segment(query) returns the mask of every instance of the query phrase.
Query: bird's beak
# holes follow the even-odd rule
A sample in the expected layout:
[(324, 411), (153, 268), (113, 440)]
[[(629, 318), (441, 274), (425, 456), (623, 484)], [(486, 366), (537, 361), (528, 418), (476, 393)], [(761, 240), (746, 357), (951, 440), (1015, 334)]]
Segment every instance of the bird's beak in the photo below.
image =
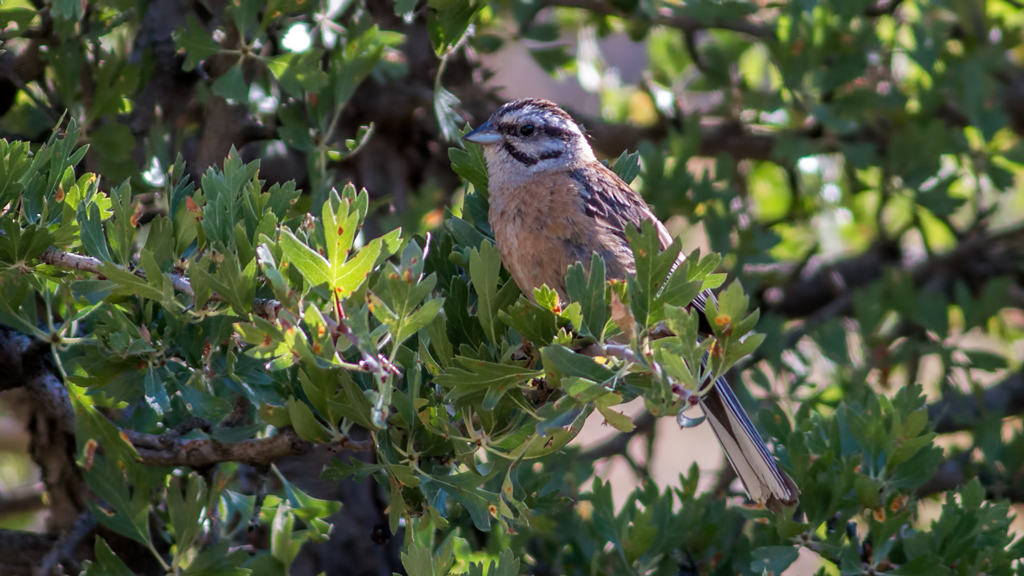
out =
[(483, 145), (496, 143), (502, 140), (501, 136), (494, 128), (489, 120), (475, 129), (463, 136), (463, 140)]

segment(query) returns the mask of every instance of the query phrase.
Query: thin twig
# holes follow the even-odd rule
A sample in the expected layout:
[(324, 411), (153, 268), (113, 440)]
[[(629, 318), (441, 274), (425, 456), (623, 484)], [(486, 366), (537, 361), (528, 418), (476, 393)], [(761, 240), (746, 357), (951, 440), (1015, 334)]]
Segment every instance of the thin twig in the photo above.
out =
[[(380, 373), (383, 379), (388, 373), (401, 374), (401, 370), (381, 355), (375, 356), (359, 349), (357, 336), (342, 322), (327, 318), (328, 327), (337, 334), (344, 335), (360, 352), (362, 359), (360, 363), (355, 369), (371, 372)], [(39, 257), (44, 263), (58, 267), (102, 275), (103, 262), (97, 258), (70, 253), (51, 246)], [(275, 319), (282, 303), (274, 299), (254, 299), (252, 311), (258, 316), (271, 320)], [(164, 275), (170, 279), (175, 290), (194, 299), (196, 294), (188, 279), (176, 274)], [(218, 294), (213, 293), (209, 301), (222, 302), (226, 300)], [(140, 278), (145, 279), (145, 273), (139, 269), (131, 272)]]
[[(582, 350), (582, 354), (594, 357), (599, 356), (616, 358), (624, 361), (628, 363), (651, 368), (655, 379), (660, 381), (664, 379), (664, 372), (659, 364), (655, 362), (645, 360), (638, 356), (632, 348), (624, 345), (595, 343)], [(689, 400), (689, 394), (680, 394), (684, 400)], [(680, 387), (683, 392), (687, 392), (686, 388)]]
[[(70, 253), (51, 246), (39, 257), (44, 263), (58, 267), (102, 275), (101, 267), (105, 264), (97, 258)], [(264, 318), (273, 319), (281, 305), (279, 301), (271, 299), (255, 299), (253, 303), (253, 313)], [(175, 290), (195, 299), (195, 292), (188, 279), (176, 274), (166, 274), (164, 278), (169, 278)], [(210, 296), (210, 301), (221, 302), (226, 300), (220, 295), (215, 293)], [(129, 271), (143, 280), (147, 277), (141, 270)], [(125, 270), (119, 265), (118, 269)]]

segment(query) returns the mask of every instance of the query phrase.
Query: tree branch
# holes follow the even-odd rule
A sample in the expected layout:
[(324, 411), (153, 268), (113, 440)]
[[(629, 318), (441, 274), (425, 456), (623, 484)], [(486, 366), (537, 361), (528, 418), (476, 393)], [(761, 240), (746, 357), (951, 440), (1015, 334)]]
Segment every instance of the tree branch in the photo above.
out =
[[(328, 326), (333, 333), (346, 336), (359, 351), (362, 359), (359, 365), (351, 368), (380, 374), (382, 379), (390, 372), (401, 374), (399, 368), (391, 363), (381, 354), (375, 356), (359, 349), (357, 336), (343, 322), (338, 322), (330, 318), (326, 318)], [(101, 267), (104, 263), (97, 258), (70, 253), (51, 246), (39, 257), (44, 263), (58, 267), (102, 275)], [(275, 319), (282, 304), (279, 300), (258, 298), (253, 301), (252, 312), (258, 316), (271, 320)], [(170, 279), (175, 290), (191, 298), (195, 299), (195, 292), (187, 278), (172, 274), (163, 276)], [(225, 298), (213, 292), (209, 301), (224, 302)], [(145, 274), (141, 269), (130, 272), (145, 280)], [(0, 390), (3, 390), (3, 379), (0, 375)]]
[[(105, 263), (97, 258), (70, 253), (51, 246), (40, 255), (40, 260), (47, 264), (63, 268), (92, 273), (98, 275), (102, 275), (100, 268)], [(253, 305), (253, 312), (262, 318), (273, 319), (281, 305), (279, 301), (272, 299), (255, 299)], [(178, 275), (171, 274), (163, 276), (170, 280), (174, 289), (194, 299), (195, 293), (188, 279)], [(223, 297), (215, 293), (210, 296), (211, 301), (221, 302), (226, 301)], [(145, 275), (140, 269), (130, 272), (141, 278), (145, 279)]]
[(1024, 370), (1011, 375), (1003, 381), (984, 390), (980, 399), (974, 394), (948, 394), (938, 401), (928, 406), (929, 418), (938, 433), (950, 433), (972, 428), (983, 419), (1000, 418), (1024, 412)]
[(5, 529), (0, 529), (0, 574), (9, 575), (31, 575), (33, 571), (32, 567), (38, 565), (39, 560), (50, 550), (56, 540), (55, 536), (44, 534)]
[[(143, 464), (153, 466), (186, 466), (197, 469), (207, 468), (222, 462), (239, 462), (254, 466), (266, 466), (288, 456), (306, 454), (314, 444), (303, 439), (291, 428), (282, 428), (276, 435), (264, 438), (246, 440), (234, 443), (223, 443), (211, 438), (195, 439), (180, 439), (173, 435), (157, 435), (128, 431), (123, 431), (129, 440), (136, 448)], [(371, 450), (375, 447), (371, 440), (357, 441), (345, 438), (337, 445), (339, 449), (356, 450)]]
[(51, 363), (51, 353), (50, 344), (4, 326), (0, 325), (0, 366), (5, 367), (0, 377), (0, 391), (24, 387), (32, 397), (34, 402), (48, 414), (59, 422), (64, 431), (71, 433), (75, 430), (75, 419), (74, 412), (61, 380), (57, 376)]
[[(880, 278), (886, 268), (900, 263), (901, 256), (896, 245), (885, 242), (858, 256), (822, 267), (807, 278), (798, 278), (784, 286), (769, 287), (761, 292), (761, 307), (764, 312), (774, 312), (789, 318), (800, 318), (814, 315), (824, 308), (832, 306), (837, 299), (846, 297), (857, 288), (871, 283)], [(992, 277), (1019, 273), (1018, 267), (1024, 254), (1024, 226), (1016, 226), (1002, 230), (977, 233), (960, 241), (951, 251), (936, 256), (912, 268), (909, 272), (917, 286), (949, 295), (958, 281), (963, 281), (970, 287), (976, 288)], [(836, 312), (845, 313), (845, 308)]]

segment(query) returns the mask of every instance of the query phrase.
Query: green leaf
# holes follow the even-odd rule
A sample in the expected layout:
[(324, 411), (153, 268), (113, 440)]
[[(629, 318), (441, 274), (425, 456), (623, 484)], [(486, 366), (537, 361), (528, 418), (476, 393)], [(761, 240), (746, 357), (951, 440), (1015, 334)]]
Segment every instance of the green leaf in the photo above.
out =
[(18, 7), (0, 10), (0, 24), (5, 28), (12, 23), (16, 29), (24, 30), (37, 15), (37, 11), (33, 9), (24, 7)]
[(331, 460), (324, 468), (321, 475), (321, 479), (336, 482), (340, 482), (350, 477), (360, 483), (373, 474), (389, 468), (385, 465), (368, 463), (357, 459), (354, 457), (350, 457), (349, 464), (345, 464), (338, 459)]
[(95, 562), (85, 561), (83, 564), (84, 571), (82, 576), (134, 576), (134, 574), (110, 548), (106, 541), (98, 535), (95, 539)]
[(135, 448), (106, 417), (99, 413), (93, 405), (89, 397), (84, 394), (84, 389), (69, 383), (67, 387), (75, 412), (76, 438), (80, 444), (84, 444), (87, 440), (92, 439), (97, 441), (103, 446), (106, 456), (114, 460), (120, 465), (127, 466), (139, 460), (139, 455)]
[(170, 409), (170, 400), (167, 394), (166, 389), (161, 379), (156, 373), (156, 369), (151, 364), (147, 370), (144, 380), (145, 392), (145, 400), (160, 416)]
[(243, 550), (230, 551), (231, 544), (230, 540), (222, 540), (199, 553), (185, 570), (181, 572), (182, 576), (244, 576), (252, 573), (251, 569), (241, 567), (249, 560), (249, 555)]
[[(0, 206), (5, 206), (20, 195), (24, 189), (24, 184), (20, 181), (31, 164), (29, 157), (29, 143), (18, 141), (9, 143), (6, 139), (1, 139), (0, 144)], [(34, 11), (25, 10), (34, 15)]]
[(457, 97), (438, 83), (436, 83), (434, 91), (434, 110), (444, 138), (448, 142), (458, 142), (460, 139), (460, 132), (458, 126), (462, 119), (458, 112), (462, 104)]
[(344, 263), (332, 278), (333, 291), (338, 299), (344, 299), (353, 293), (365, 282), (369, 275), (382, 251), (383, 243), (382, 238), (377, 238), (361, 249), (355, 257)]
[(412, 18), (411, 14), (418, 3), (418, 0), (395, 0), (394, 11), (395, 15), (404, 19), (410, 22)]
[(175, 535), (175, 539), (178, 549), (177, 557), (190, 549), (196, 538), (200, 533), (202, 513), (207, 504), (207, 489), (205, 481), (196, 473), (192, 473), (184, 480), (180, 478), (172, 478), (167, 488), (167, 509)]
[(111, 190), (109, 195), (114, 217), (106, 222), (107, 234), (111, 249), (116, 261), (125, 266), (131, 265), (134, 248), (134, 242), (136, 235), (136, 230), (133, 218), (135, 210), (133, 204), (130, 182), (127, 180), (119, 186)]
[(363, 390), (346, 372), (342, 372), (339, 378), (342, 386), (343, 395), (340, 394), (328, 402), (331, 412), (339, 415), (368, 429), (374, 429), (370, 415), (373, 407)]
[(498, 495), (478, 487), (483, 478), (472, 472), (449, 475), (432, 475), (424, 474), (424, 479), (421, 486), (425, 494), (432, 491), (442, 490), (451, 496), (464, 507), (469, 514), (476, 528), (482, 531), (489, 531), (491, 524), (491, 506), (497, 507)]
[[(448, 153), (454, 171), (460, 176), (471, 183), (476, 192), (480, 194), (485, 198), (489, 197), (488, 186), (488, 177), (486, 164), (483, 154), (482, 146), (473, 143), (465, 142), (466, 150), (454, 146), (449, 148)], [(467, 126), (460, 134), (460, 136), (467, 134), (471, 129)]]
[(247, 103), (249, 94), (249, 84), (245, 80), (241, 63), (237, 63), (216, 79), (211, 87), (213, 93), (229, 101), (236, 103)]
[(326, 259), (301, 241), (289, 229), (282, 229), (279, 242), (284, 252), (285, 258), (296, 267), (311, 287), (331, 282), (330, 264)]
[[(350, 210), (351, 201), (347, 200), (343, 201), (336, 191), (332, 189), (328, 198), (323, 204), (321, 212), (330, 270), (330, 276), (334, 279), (338, 276), (352, 247), (353, 241), (358, 230), (360, 215), (358, 210)], [(367, 193), (363, 191), (363, 196)]]
[(99, 269), (101, 273), (118, 286), (115, 290), (116, 293), (128, 295), (135, 295), (160, 301), (164, 293), (155, 288), (144, 279), (134, 274), (125, 271), (115, 264), (109, 262), (102, 265)]
[(580, 263), (573, 265), (568, 269), (566, 277), (566, 290), (570, 300), (580, 303), (584, 322), (580, 328), (580, 334), (589, 335), (600, 341), (604, 339), (604, 330), (609, 314), (609, 305), (605, 295), (606, 270), (604, 261), (595, 251), (592, 255), (588, 278), (584, 266)]
[(314, 442), (327, 442), (331, 437), (331, 433), (314, 415), (308, 406), (303, 402), (290, 397), (287, 402), (288, 411), (292, 424), (299, 436), (306, 440)]
[(636, 262), (636, 274), (627, 279), (630, 292), (630, 306), (636, 321), (642, 330), (648, 326), (655, 298), (663, 283), (676, 263), (681, 247), (681, 241), (677, 237), (671, 245), (662, 251), (661, 242), (657, 228), (651, 221), (643, 221), (640, 231), (631, 225), (627, 227), (625, 233)]
[(81, 3), (76, 0), (59, 0), (53, 3), (52, 13), (54, 17), (62, 21), (71, 22), (76, 22), (82, 18), (85, 8)]
[(630, 184), (640, 173), (639, 151), (635, 151), (630, 155), (627, 151), (623, 151), (615, 162), (611, 167), (612, 169), (625, 183)]
[[(633, 432), (635, 425), (631, 418), (623, 414), (610, 409), (608, 406), (604, 406), (599, 403), (596, 403), (598, 410), (605, 419), (605, 422), (621, 432)], [(601, 398), (615, 397), (615, 394), (609, 394)], [(620, 397), (617, 402), (621, 401)]]
[(183, 70), (190, 71), (196, 68), (200, 62), (220, 52), (221, 48), (203, 28), (199, 22), (193, 16), (189, 15), (187, 25), (184, 29), (178, 28), (171, 34), (178, 47), (184, 50), (185, 60), (182, 65)]
[(756, 574), (761, 574), (766, 573), (771, 574), (780, 575), (799, 557), (799, 548), (792, 546), (763, 546), (752, 551), (751, 555), (754, 559), (751, 563), (751, 570)]
[(441, 310), (444, 302), (444, 298), (436, 298), (426, 302), (425, 304), (408, 316), (402, 324), (400, 329), (395, 335), (394, 339), (396, 344), (403, 342), (409, 337), (424, 327), (431, 323)]
[(135, 491), (130, 490), (125, 475), (115, 461), (97, 453), (94, 457), (91, 468), (84, 475), (89, 486), (102, 502), (103, 506), (92, 500), (87, 501), (87, 506), (100, 522), (119, 533), (132, 539), (147, 547), (151, 546), (148, 518), (149, 508), (149, 496), (137, 487)]
[(377, 27), (373, 26), (360, 35), (350, 39), (343, 50), (336, 50), (332, 59), (330, 68), (334, 93), (334, 100), (336, 107), (345, 104), (351, 97), (356, 89), (375, 67), (383, 54), (384, 46), (380, 40)]
[(296, 99), (302, 99), (305, 93), (317, 94), (329, 84), (330, 80), (327, 73), (320, 69), (320, 63), (323, 56), (323, 50), (316, 48), (300, 53), (288, 53), (277, 56), (268, 61), (267, 65), (271, 72), (287, 93)]
[(78, 221), (81, 227), (80, 238), (83, 246), (88, 254), (105, 262), (112, 261), (108, 248), (107, 241), (102, 222), (99, 207), (96, 203), (83, 203), (78, 205)]
[(185, 408), (189, 414), (210, 420), (216, 420), (225, 416), (231, 411), (231, 404), (224, 399), (209, 395), (204, 392), (189, 385), (181, 385), (177, 385), (178, 391), (181, 395), (181, 399), (185, 404)]
[[(499, 556), (497, 560), (493, 560), (487, 565), (486, 570), (487, 576), (520, 576), (520, 561), (510, 549), (506, 548)], [(483, 576), (485, 566), (483, 562), (479, 564), (470, 564), (469, 576)]]
[(1007, 360), (1004, 356), (987, 351), (979, 350), (961, 350), (968, 358), (968, 367), (985, 371), (992, 372), (1004, 369), (1008, 366)]
[(433, 560), (430, 549), (417, 543), (414, 543), (401, 553), (401, 557), (403, 565), (407, 572), (408, 576), (435, 576)]
[(124, 111), (124, 101), (127, 96), (134, 93), (139, 79), (139, 68), (117, 59), (110, 59), (102, 62), (98, 68), (95, 80), (95, 94), (87, 116), (86, 125), (91, 125), (98, 119), (109, 114), (115, 114)]
[(429, 9), (427, 17), (427, 29), (436, 54), (441, 58), (457, 45), (464, 35), (476, 13), (484, 5), (467, 0), (435, 0), (428, 3)]
[(289, 146), (301, 152), (310, 153), (317, 150), (317, 145), (312, 136), (304, 106), (300, 102), (278, 106), (277, 115), (279, 120), (278, 133), (281, 139)]
[(463, 368), (450, 367), (442, 374), (435, 376), (434, 381), (438, 384), (453, 389), (448, 396), (454, 400), (472, 393), (494, 390), (496, 395), (488, 395), (486, 408), (490, 409), (494, 407), (502, 395), (512, 388), (543, 375), (543, 371), (526, 369), (517, 365), (498, 364), (456, 355), (455, 359)]
[(551, 344), (555, 335), (558, 331), (557, 318), (554, 313), (522, 298), (506, 310), (499, 312), (499, 318), (503, 323), (517, 331), (521, 336), (537, 346), (545, 346)]
[(477, 317), (490, 342), (496, 347), (500, 347), (502, 335), (499, 333), (497, 321), (498, 305), (498, 293), (497, 286), (500, 278), (501, 262), (501, 257), (496, 247), (489, 242), (483, 242), (478, 249), (473, 249), (470, 254), (469, 269), (469, 274), (478, 298), (478, 306)]
[(552, 345), (540, 350), (546, 372), (550, 375), (558, 378), (575, 376), (585, 378), (598, 383), (603, 383), (615, 378), (615, 373), (597, 362), (591, 357), (575, 353), (571, 350), (561, 345)]

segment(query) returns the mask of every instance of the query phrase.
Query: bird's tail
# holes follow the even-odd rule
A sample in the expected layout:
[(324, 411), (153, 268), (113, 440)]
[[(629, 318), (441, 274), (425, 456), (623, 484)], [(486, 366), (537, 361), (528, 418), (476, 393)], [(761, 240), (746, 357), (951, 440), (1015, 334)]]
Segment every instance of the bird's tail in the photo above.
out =
[(797, 505), (799, 490), (793, 480), (781, 470), (728, 383), (724, 377), (718, 379), (710, 390), (701, 398), (700, 403), (716, 436), (723, 448), (730, 463), (743, 483), (751, 498), (774, 512), (781, 512), (782, 507)]

